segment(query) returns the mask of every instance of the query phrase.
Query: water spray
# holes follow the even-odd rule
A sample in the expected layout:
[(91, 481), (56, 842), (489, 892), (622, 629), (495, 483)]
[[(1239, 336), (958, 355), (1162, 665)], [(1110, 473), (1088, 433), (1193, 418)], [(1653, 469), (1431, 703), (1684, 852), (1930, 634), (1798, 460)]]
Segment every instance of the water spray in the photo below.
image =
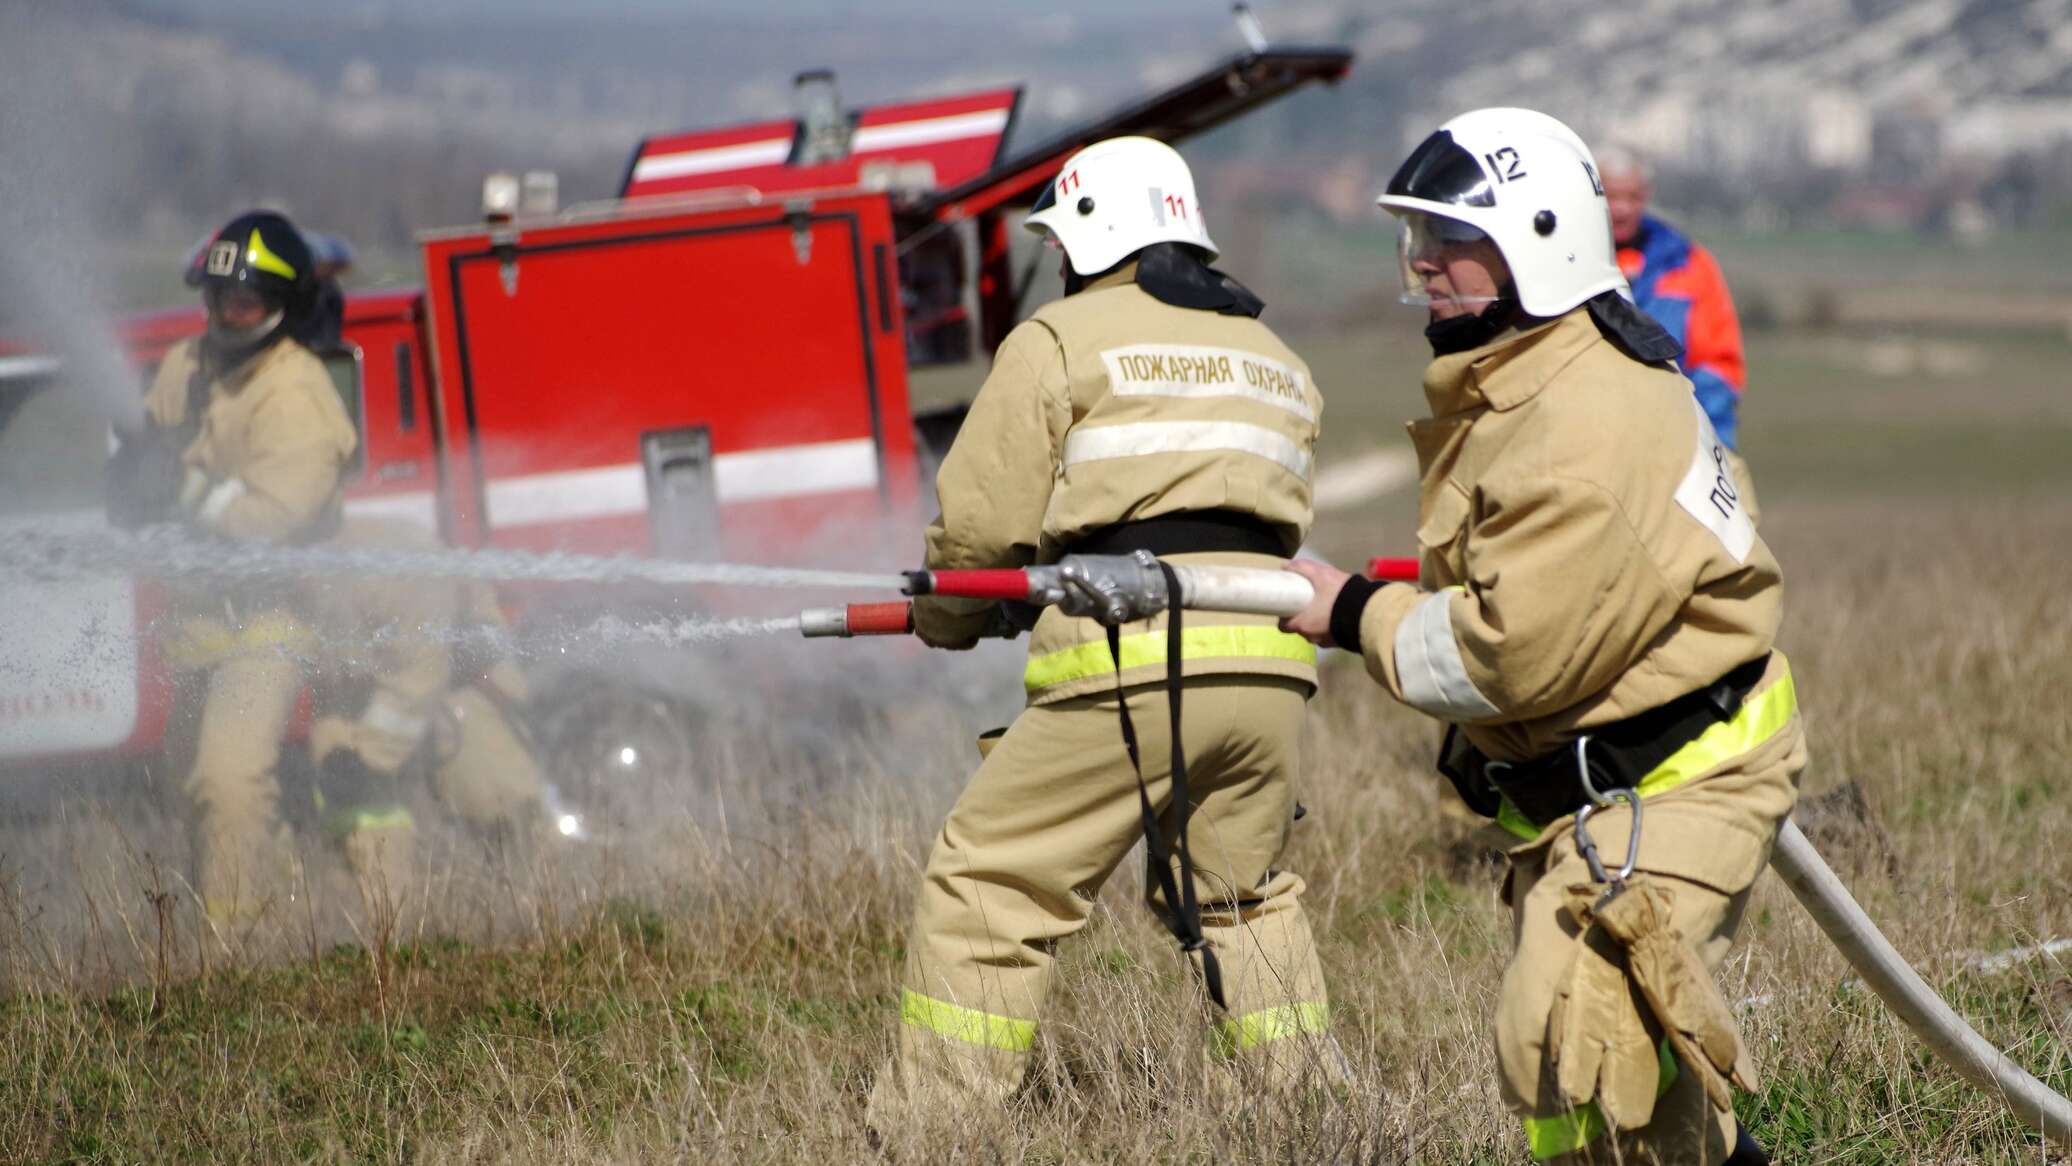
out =
[(898, 589), (906, 583), (901, 575), (677, 561), (555, 552), (538, 554), (512, 550), (406, 549), (326, 545), (294, 546), (231, 542), (197, 536), (171, 525), (131, 532), (58, 526), (20, 526), (0, 529), (0, 581), (61, 582), (112, 575), (173, 576), (201, 580), (289, 581), (310, 578), (368, 578), (614, 584), (644, 583), (666, 587), (711, 586)]

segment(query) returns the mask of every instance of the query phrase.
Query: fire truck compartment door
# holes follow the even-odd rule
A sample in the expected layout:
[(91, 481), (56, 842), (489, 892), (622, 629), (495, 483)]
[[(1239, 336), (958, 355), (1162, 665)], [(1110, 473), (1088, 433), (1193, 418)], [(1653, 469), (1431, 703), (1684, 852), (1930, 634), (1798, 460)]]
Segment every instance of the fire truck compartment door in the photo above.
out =
[[(837, 210), (786, 213), (773, 207), (754, 218), (638, 220), (529, 231), (514, 245), (427, 251), (435, 310), (452, 321), (436, 329), (443, 390), (466, 427), (448, 446), (464, 453), (449, 481), (459, 506), (475, 511), (460, 533), (476, 542), (579, 549), (646, 541), (652, 493), (690, 457), (704, 464), (716, 505), (882, 492), (885, 477), (866, 252), (856, 214)], [(697, 430), (709, 445), (687, 451), (676, 438)]]

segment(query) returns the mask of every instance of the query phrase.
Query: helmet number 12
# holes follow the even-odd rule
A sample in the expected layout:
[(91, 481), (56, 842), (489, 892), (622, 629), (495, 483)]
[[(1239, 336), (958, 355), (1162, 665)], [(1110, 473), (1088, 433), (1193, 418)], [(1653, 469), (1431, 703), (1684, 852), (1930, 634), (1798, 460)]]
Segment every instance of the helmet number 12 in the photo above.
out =
[(1521, 159), (1515, 148), (1504, 147), (1484, 156), (1490, 170), (1500, 184), (1526, 177), (1526, 173), (1521, 168)]

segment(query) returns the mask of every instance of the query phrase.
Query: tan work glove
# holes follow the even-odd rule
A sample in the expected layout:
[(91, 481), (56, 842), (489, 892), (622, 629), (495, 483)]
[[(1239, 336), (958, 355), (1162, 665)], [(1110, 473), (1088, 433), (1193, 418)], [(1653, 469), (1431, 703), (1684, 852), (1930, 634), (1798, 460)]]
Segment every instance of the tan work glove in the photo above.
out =
[[(1641, 1012), (1642, 1004), (1627, 975), (1621, 956), (1600, 932), (1577, 945), (1573, 962), (1557, 988), (1546, 1031), (1546, 1053), (1555, 1070), (1556, 1084), (1571, 1107), (1594, 1101), (1615, 1127), (1629, 1130), (1649, 1123), (1661, 1087), (1659, 1053)], [(1602, 892), (1602, 887), (1584, 886), (1591, 893), (1584, 906)]]
[(1667, 1034), (1682, 1067), (1697, 1072), (1712, 1104), (1723, 1112), (1731, 1112), (1733, 1086), (1753, 1093), (1759, 1080), (1728, 1006), (1708, 970), (1672, 923), (1673, 896), (1643, 875), (1629, 879), (1624, 890), (1599, 904), (1603, 889), (1589, 884), (1572, 887), (1568, 910), (1582, 927), (1593, 922), (1625, 949), (1627, 972)]

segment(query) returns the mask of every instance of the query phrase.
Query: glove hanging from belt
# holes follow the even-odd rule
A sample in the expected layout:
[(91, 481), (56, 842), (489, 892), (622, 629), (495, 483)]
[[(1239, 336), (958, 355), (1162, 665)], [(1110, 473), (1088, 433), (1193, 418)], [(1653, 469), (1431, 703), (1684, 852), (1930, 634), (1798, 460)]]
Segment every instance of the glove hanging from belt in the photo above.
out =
[[(1696, 1072), (1713, 1107), (1731, 1113), (1733, 1086), (1753, 1092), (1759, 1082), (1731, 1012), (1710, 973), (1673, 922), (1673, 895), (1646, 875), (1638, 873), (1609, 893), (1598, 883), (1578, 883), (1567, 888), (1566, 912), (1585, 933), (1597, 926), (1623, 951), (1623, 971), (1586, 947), (1578, 953), (1578, 967), (1562, 991), (1563, 1007), (1550, 1020), (1549, 1046), (1563, 1089), (1577, 1105), (1602, 1093), (1599, 1104), (1623, 1128), (1646, 1124), (1658, 1090), (1653, 1049), (1608, 1039), (1608, 1031), (1581, 1032), (1578, 1027), (1632, 1028), (1605, 1014), (1606, 1008), (1631, 1013), (1629, 979), (1661, 1026), (1682, 1070)], [(1572, 1073), (1579, 1044), (1598, 1046), (1595, 1072)], [(1577, 1003), (1594, 999), (1600, 1007), (1579, 1010)], [(1602, 1063), (1623, 1052), (1622, 1065)]]

